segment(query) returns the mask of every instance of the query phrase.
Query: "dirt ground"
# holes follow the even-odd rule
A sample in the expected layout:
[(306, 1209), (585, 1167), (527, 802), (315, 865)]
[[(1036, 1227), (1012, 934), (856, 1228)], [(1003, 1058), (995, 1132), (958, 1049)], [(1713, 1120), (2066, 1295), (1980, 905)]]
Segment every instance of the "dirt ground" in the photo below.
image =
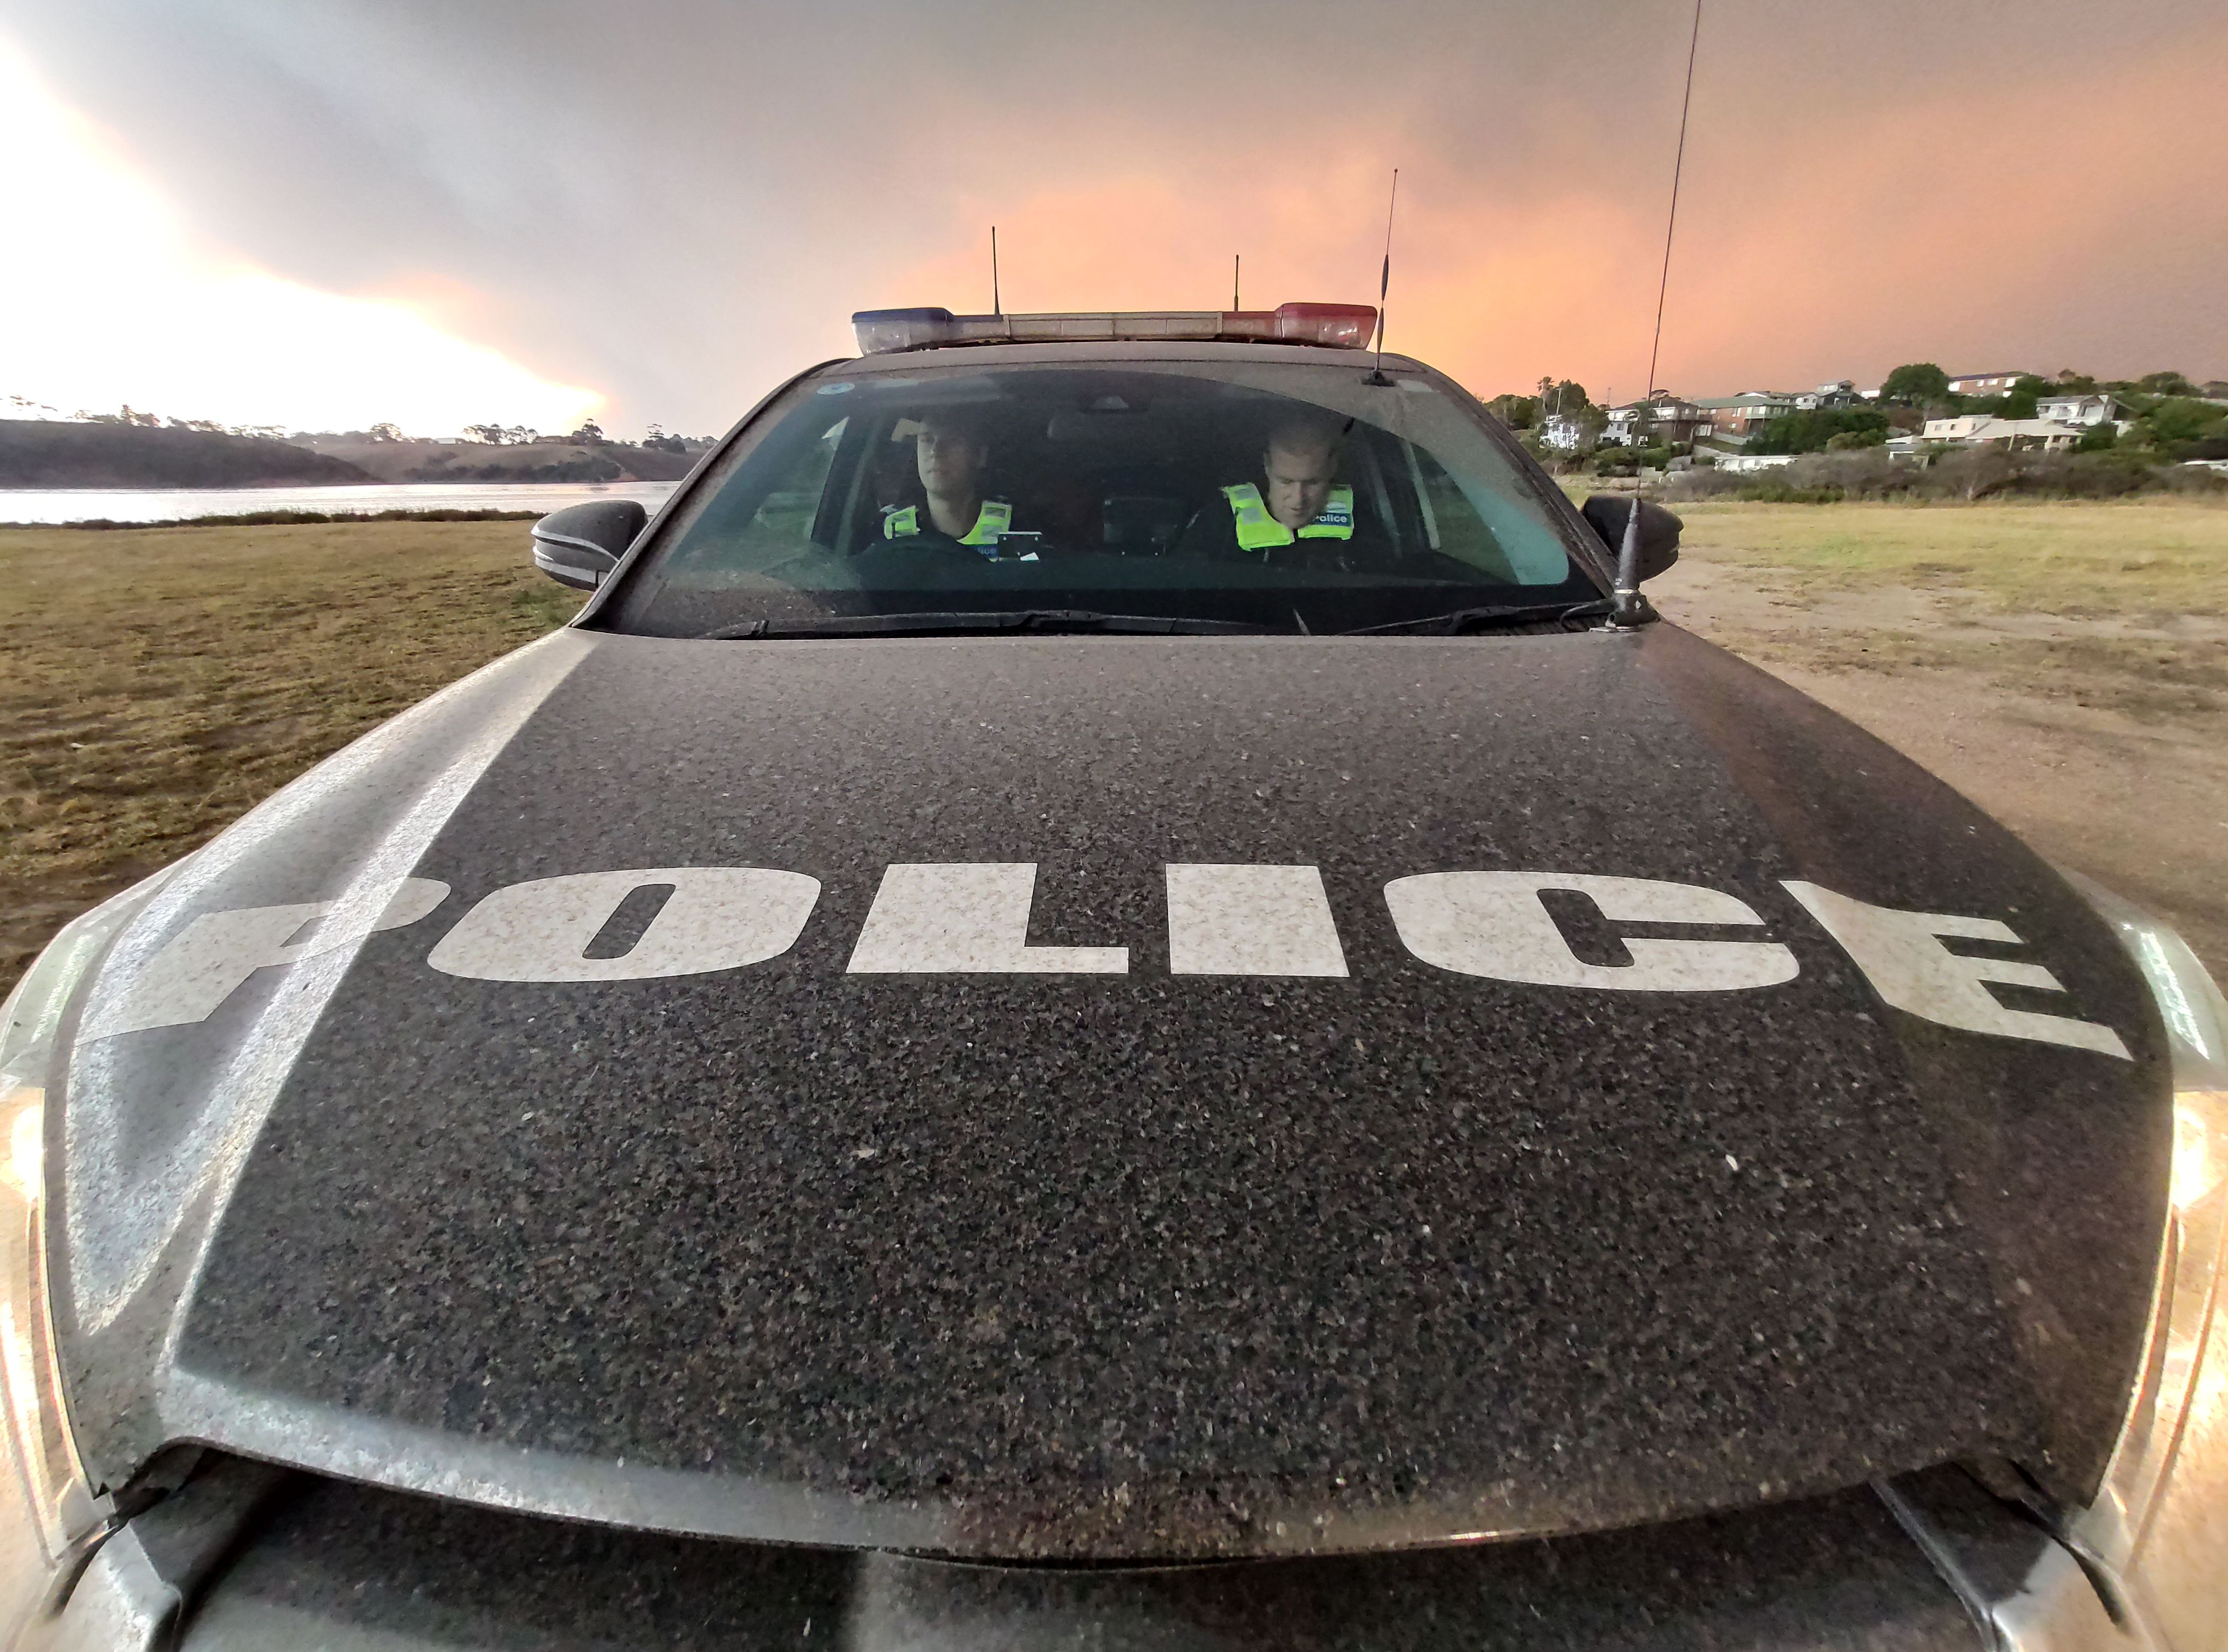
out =
[(1692, 506), (1681, 564), (1649, 587), (1666, 617), (1748, 657), (1877, 734), (1950, 783), (2052, 859), (2110, 886), (2171, 920), (2220, 977), (2228, 978), (2228, 510), (2148, 503), (1962, 508)]

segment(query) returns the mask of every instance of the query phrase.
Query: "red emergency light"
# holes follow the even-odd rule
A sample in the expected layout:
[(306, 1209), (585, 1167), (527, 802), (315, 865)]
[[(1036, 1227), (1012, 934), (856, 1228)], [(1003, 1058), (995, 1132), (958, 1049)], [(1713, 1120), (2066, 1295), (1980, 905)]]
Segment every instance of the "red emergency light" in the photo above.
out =
[(1104, 312), (959, 316), (939, 307), (857, 311), (852, 319), (861, 354), (875, 354), (941, 346), (1003, 343), (1220, 341), (1286, 343), (1358, 349), (1367, 348), (1378, 315), (1373, 305), (1292, 302), (1272, 311)]

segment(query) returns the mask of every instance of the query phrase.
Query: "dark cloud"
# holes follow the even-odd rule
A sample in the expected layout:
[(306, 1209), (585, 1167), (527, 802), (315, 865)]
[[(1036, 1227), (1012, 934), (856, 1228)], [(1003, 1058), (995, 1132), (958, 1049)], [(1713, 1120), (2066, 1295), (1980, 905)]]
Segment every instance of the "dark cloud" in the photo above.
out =
[[(301, 4), (296, 0), (0, 2), (0, 18), (66, 98), (112, 130), (201, 232), (286, 276), (337, 291), (404, 295), (551, 379), (603, 387), (619, 422), (720, 426), (781, 373), (848, 348), (848, 311), (876, 302), (981, 302), (983, 225), (997, 218), (1020, 304), (1216, 302), (1232, 249), (1245, 248), (1258, 297), (1370, 295), (1386, 170), (1403, 165), (1402, 336), (1490, 390), (1555, 367), (1639, 384), (1689, 14), (1682, 4), (1283, 3), (721, 3)], [(2228, 179), (2189, 65), (2228, 55), (2228, 26), (2216, 3), (1790, 6), (1771, 0), (1709, 0), (1665, 373), (1696, 390), (1879, 369), (1907, 354), (2054, 353), (2116, 371), (2167, 361), (2225, 371), (2218, 260)], [(2131, 131), (2157, 96), (2200, 100)], [(2000, 244), (1960, 249), (1960, 210)], [(1992, 304), (1958, 291), (2001, 275)]]

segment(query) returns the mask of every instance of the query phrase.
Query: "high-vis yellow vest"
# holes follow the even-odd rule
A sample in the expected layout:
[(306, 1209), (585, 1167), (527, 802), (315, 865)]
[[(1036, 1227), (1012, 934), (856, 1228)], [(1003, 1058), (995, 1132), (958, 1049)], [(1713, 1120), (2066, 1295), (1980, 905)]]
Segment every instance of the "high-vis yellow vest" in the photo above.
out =
[[(1006, 501), (992, 499), (983, 501), (975, 524), (957, 542), (978, 547), (996, 547), (1001, 535), (1009, 528), (1014, 508)], [(886, 513), (884, 519), (885, 539), (895, 539), (919, 535), (919, 507), (909, 506)]]
[(1264, 551), (1294, 543), (1296, 539), (1351, 539), (1354, 528), (1354, 496), (1352, 487), (1342, 484), (1332, 488), (1324, 509), (1296, 532), (1286, 528), (1270, 513), (1258, 487), (1249, 483), (1221, 489), (1233, 512), (1238, 542), (1242, 551)]

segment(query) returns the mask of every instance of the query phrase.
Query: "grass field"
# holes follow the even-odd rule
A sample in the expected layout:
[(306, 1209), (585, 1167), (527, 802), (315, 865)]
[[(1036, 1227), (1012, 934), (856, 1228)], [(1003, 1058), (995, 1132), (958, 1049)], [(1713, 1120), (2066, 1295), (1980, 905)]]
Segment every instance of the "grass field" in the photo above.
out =
[(407, 522), (115, 531), (0, 530), (0, 579), (17, 595), (17, 619), (7, 629), (0, 708), (0, 981), (11, 982), (40, 944), (69, 916), (202, 842), (263, 796), (380, 720), (570, 616), (579, 599), (530, 567), (524, 522)]
[(1718, 629), (1716, 639), (1764, 662), (1828, 669), (1985, 671), (1998, 686), (2152, 718), (2220, 709), (2228, 677), (2228, 507), (2163, 501), (2154, 503), (1924, 506), (1857, 503), (1820, 507), (1707, 503), (1685, 505), (1684, 556), (1718, 567), (1746, 569), (1773, 593), (1773, 613)]
[[(1784, 506), (1689, 503), (1681, 564), (1649, 588), (1668, 616), (1778, 672), (1926, 763), (2053, 856), (2122, 887), (2174, 919), (2218, 967), (2228, 964), (2228, 507), (2149, 502), (2104, 504)], [(522, 522), (386, 522), (118, 531), (0, 530), (0, 574), (20, 596), (0, 687), (0, 980), (9, 980), (67, 917), (202, 841), (254, 802), (370, 726), (572, 614), (579, 599), (531, 569)]]
[(1667, 616), (1781, 675), (1942, 775), (2051, 857), (2116, 887), (2171, 919), (2228, 979), (2228, 507), (2160, 499), (2138, 503), (1792, 506), (1705, 503), (1679, 506), (1687, 524), (1681, 564), (1649, 588)]
[(1991, 505), (1857, 503), (1817, 506), (1700, 502), (1676, 506), (1686, 524), (1682, 541), (1688, 552), (1771, 571), (1807, 589), (1865, 586), (1887, 582), (1969, 591), (2007, 611), (2044, 612), (2069, 617), (2228, 615), (2228, 505), (2165, 499), (2125, 503), (2042, 503)]

